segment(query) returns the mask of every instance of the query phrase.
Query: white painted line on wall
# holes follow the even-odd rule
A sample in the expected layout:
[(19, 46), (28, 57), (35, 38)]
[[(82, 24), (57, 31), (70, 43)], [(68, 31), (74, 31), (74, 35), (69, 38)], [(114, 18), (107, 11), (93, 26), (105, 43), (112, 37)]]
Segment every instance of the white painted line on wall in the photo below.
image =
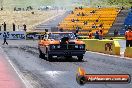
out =
[[(132, 61), (132, 58), (131, 58), (120, 56), (113, 55), (101, 53), (97, 52), (87, 51), (88, 52), (98, 54), (105, 56), (113, 57), (117, 58), (126, 59), (131, 59)], [(123, 53), (124, 54), (122, 51), (121, 54)]]

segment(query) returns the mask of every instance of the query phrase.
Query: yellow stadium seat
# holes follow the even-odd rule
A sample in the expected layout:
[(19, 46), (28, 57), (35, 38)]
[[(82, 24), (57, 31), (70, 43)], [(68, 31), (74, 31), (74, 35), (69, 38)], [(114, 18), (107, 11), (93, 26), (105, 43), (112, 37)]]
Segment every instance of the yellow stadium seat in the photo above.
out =
[[(76, 26), (78, 26), (82, 28), (82, 30), (87, 30), (85, 31), (92, 30), (92, 32), (97, 32), (95, 31), (99, 30), (99, 25), (102, 24), (103, 24), (102, 31), (103, 29), (104, 34), (107, 34), (109, 30), (113, 24), (113, 23), (115, 20), (119, 12), (120, 11), (116, 8), (99, 8), (101, 9), (97, 8), (83, 8), (82, 10), (78, 9), (76, 9), (72, 12), (74, 12), (74, 14), (70, 14), (61, 22), (63, 23), (60, 23), (59, 27), (61, 27), (65, 30), (75, 30), (76, 28)], [(86, 35), (89, 33), (87, 32), (78, 32), (82, 35)], [(82, 12), (86, 15), (84, 16), (77, 16), (78, 13), (82, 14)], [(80, 20), (79, 21), (71, 22), (72, 19), (76, 20)], [(93, 14), (89, 13), (92, 11), (95, 10), (95, 13)], [(93, 25), (95, 25), (98, 27), (96, 28), (92, 28)], [(84, 25), (84, 21), (87, 21), (87, 25)]]

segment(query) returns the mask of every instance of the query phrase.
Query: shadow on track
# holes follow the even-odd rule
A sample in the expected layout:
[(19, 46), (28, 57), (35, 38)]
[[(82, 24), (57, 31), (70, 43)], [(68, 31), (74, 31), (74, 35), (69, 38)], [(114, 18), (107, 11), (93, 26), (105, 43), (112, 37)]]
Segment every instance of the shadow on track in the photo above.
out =
[[(83, 61), (78, 61), (78, 59), (74, 57), (70, 58), (62, 57), (53, 57), (51, 61), (48, 62), (83, 62), (81, 63), (86, 62), (88, 61), (81, 60)], [(46, 60), (47, 62), (48, 60), (44, 58), (40, 58)]]

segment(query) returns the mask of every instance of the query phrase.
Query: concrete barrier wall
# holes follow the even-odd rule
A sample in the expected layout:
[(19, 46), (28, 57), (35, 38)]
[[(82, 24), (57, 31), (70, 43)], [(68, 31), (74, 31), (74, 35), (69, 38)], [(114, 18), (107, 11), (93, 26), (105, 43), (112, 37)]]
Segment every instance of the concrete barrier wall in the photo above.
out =
[(35, 39), (39, 39), (39, 35), (44, 35), (46, 33), (44, 32), (26, 32), (26, 39), (28, 40), (33, 39), (37, 40)]
[(86, 46), (86, 49), (90, 51), (102, 53), (114, 55), (120, 55), (120, 46), (118, 42), (119, 41), (109, 40), (104, 40), (90, 39), (80, 39), (85, 42)]
[(9, 40), (25, 40), (26, 38), (26, 32), (22, 31), (0, 31), (0, 39), (3, 39), (6, 34), (6, 38)]
[(128, 47), (125, 49), (124, 56), (124, 57), (128, 57), (132, 58), (132, 47)]

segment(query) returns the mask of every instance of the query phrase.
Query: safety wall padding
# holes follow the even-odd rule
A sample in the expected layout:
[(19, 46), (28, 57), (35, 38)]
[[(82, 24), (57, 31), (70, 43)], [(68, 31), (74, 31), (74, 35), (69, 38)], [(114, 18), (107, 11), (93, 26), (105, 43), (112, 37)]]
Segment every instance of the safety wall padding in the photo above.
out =
[(91, 39), (82, 39), (82, 41), (84, 41), (86, 45), (86, 50), (96, 52), (108, 54), (113, 55), (120, 55), (120, 46), (118, 41), (110, 40), (105, 40)]
[(132, 47), (128, 47), (125, 49), (124, 56), (125, 57), (127, 57), (132, 58)]

